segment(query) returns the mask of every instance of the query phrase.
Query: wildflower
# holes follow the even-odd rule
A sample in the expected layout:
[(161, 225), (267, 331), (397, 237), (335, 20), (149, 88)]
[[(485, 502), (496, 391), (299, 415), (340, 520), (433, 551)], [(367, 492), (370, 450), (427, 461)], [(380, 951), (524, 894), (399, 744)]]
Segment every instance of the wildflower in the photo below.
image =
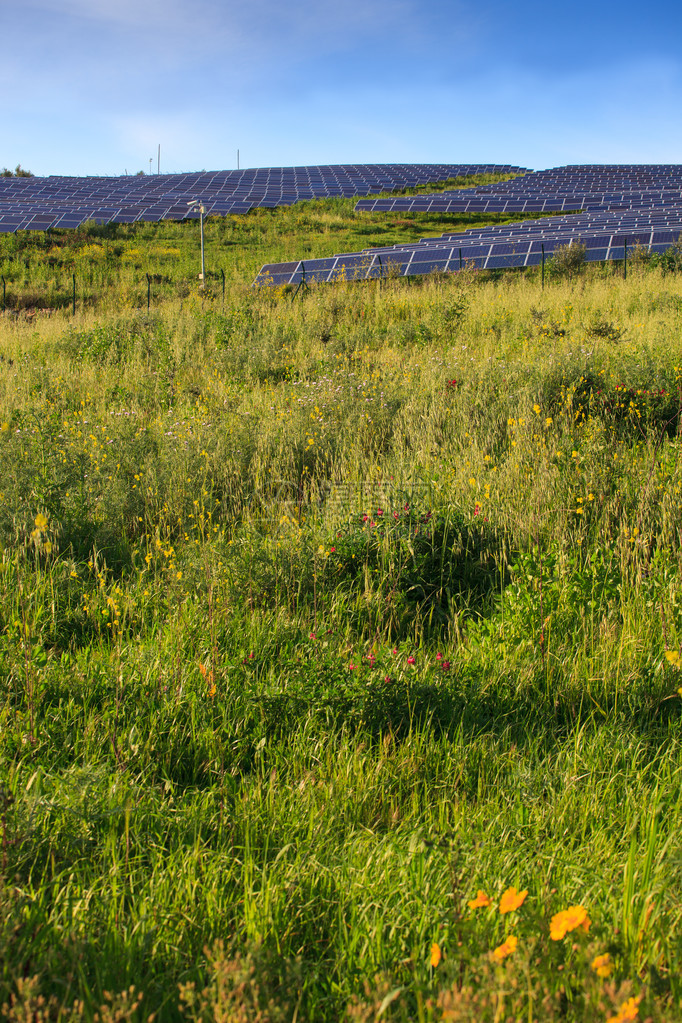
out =
[(310, 632), (309, 634), (309, 638), (310, 640), (314, 640), (317, 638), (315, 632)]
[(414, 656), (410, 655), (407, 659), (407, 664), (410, 665), (415, 665), (416, 661)]
[(445, 671), (449, 670), (451, 665), (450, 664), (449, 660), (444, 660), (441, 665), (442, 670)]
[(442, 654), (441, 652), (437, 652), (436, 656), (436, 660), (439, 661), (443, 660), (442, 659)]
[(616, 1015), (608, 1018), (607, 1023), (630, 1023), (637, 1020), (640, 997), (631, 997), (622, 1003)]
[(481, 506), (479, 502), (476, 502), (474, 508), (474, 516), (478, 516), (481, 512)]
[(665, 651), (665, 657), (668, 663), (677, 667), (679, 667), (680, 663), (680, 655), (679, 651)]
[(519, 940), (514, 936), (510, 934), (504, 942), (493, 950), (492, 955), (496, 961), (501, 962), (515, 951)]
[(352, 661), (349, 665), (349, 670), (351, 671), (355, 670), (356, 666)]
[(45, 530), (48, 525), (48, 520), (44, 514), (38, 513), (35, 519), (35, 525), (38, 530)]
[(600, 978), (605, 978), (609, 977), (613, 969), (613, 965), (610, 954), (608, 952), (595, 957), (591, 964), (592, 968)]
[(383, 515), (383, 509), (381, 508), (377, 508), (377, 516), (379, 517)]
[(536, 403), (533, 407), (534, 412), (538, 415), (540, 414), (541, 410), (540, 406)]
[(440, 962), (442, 957), (442, 953), (440, 948), (438, 944), (434, 942), (431, 947), (430, 960), (431, 967), (434, 969), (438, 966)]
[(584, 907), (580, 906), (574, 906), (566, 910), (561, 911), (553, 916), (550, 922), (550, 936), (552, 940), (557, 941), (562, 939), (567, 933), (581, 927), (586, 933), (589, 929), (591, 922)]
[(474, 910), (478, 908), (487, 907), (491, 905), (491, 901), (490, 899), (483, 890), (478, 890), (475, 899), (468, 901), (468, 906), (470, 910)]
[(500, 914), (505, 914), (517, 910), (524, 902), (528, 894), (528, 890), (524, 890), (518, 893), (515, 887), (509, 887), (503, 894), (500, 901), (499, 908)]

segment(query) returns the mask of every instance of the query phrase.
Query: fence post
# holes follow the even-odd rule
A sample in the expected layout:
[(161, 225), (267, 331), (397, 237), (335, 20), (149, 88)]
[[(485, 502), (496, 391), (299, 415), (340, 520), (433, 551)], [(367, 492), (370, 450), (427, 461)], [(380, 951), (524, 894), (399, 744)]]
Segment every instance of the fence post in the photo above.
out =
[(463, 266), (462, 255), (462, 251), (460, 247), (459, 252), (459, 268), (461, 271)]
[(150, 299), (151, 285), (151, 281), (150, 274), (146, 273), (147, 282), (148, 286), (147, 293), (147, 310), (149, 313), (150, 307)]
[(76, 311), (76, 276), (74, 272), (72, 275), (72, 312), (75, 317)]
[(222, 303), (224, 307), (225, 295), (225, 274), (224, 269), (221, 268), (222, 286)]
[(541, 243), (542, 261), (542, 289), (544, 289), (545, 279), (545, 256), (544, 243)]

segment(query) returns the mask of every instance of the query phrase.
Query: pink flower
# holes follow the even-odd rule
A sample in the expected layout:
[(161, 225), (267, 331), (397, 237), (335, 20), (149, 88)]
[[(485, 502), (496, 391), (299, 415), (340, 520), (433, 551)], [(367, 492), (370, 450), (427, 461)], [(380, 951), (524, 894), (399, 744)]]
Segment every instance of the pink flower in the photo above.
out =
[(334, 553), (336, 552), (336, 548), (335, 547), (331, 547), (330, 549), (330, 553)]
[(390, 682), (391, 680), (389, 675), (386, 675), (384, 678), (384, 682)]
[(382, 508), (378, 508), (377, 511), (377, 516), (379, 516), (379, 517), (383, 515), (383, 510)]
[(413, 665), (416, 663), (415, 658), (414, 656), (410, 655), (407, 659), (407, 664), (409, 665)]
[(314, 632), (310, 632), (309, 635), (309, 639), (314, 640), (317, 638), (315, 633)]
[(446, 671), (450, 669), (451, 666), (449, 661), (448, 660), (444, 660), (441, 665), (442, 669), (442, 670)]
[(397, 648), (393, 648), (392, 653), (392, 655), (397, 655), (398, 653), (398, 652)]
[(442, 653), (438, 652), (436, 655), (436, 660), (438, 661), (442, 660)]
[(394, 511), (393, 514), (394, 519), (397, 520), (399, 519), (399, 515), (398, 513)]
[(363, 523), (364, 522), (366, 522), (369, 520), (369, 516), (366, 514), (364, 514), (362, 518)]
[(355, 664), (351, 662), (349, 665), (349, 670), (351, 671), (355, 670), (356, 666)]

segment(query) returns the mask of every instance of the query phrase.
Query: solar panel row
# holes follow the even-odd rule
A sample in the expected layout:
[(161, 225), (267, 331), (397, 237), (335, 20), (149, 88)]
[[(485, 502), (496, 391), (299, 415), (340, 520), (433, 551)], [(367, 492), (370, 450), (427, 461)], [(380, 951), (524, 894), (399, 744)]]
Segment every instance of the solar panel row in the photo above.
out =
[(430, 196), (407, 196), (359, 202), (356, 208), (378, 210), (503, 213), (556, 211), (563, 215), (471, 229), (413, 243), (347, 253), (323, 259), (264, 265), (255, 283), (277, 285), (310, 281), (377, 278), (390, 274), (402, 276), (420, 275), (436, 271), (455, 272), (468, 265), (484, 269), (538, 265), (544, 256), (551, 256), (559, 246), (584, 244), (588, 262), (625, 258), (626, 246), (642, 246), (653, 252), (664, 252), (682, 236), (682, 165), (621, 166), (565, 167), (530, 174), (499, 183)]
[(179, 220), (198, 217), (198, 212), (188, 212), (188, 202), (196, 198), (204, 205), (207, 215), (242, 214), (257, 206), (274, 207), (310, 199), (337, 196), (351, 197), (401, 189), (448, 179), (488, 173), (516, 173), (524, 170), (510, 165), (418, 164), (373, 164), (254, 169), (204, 173), (103, 178), (0, 178), (0, 232), (77, 227), (89, 219), (99, 223), (131, 223), (137, 221)]

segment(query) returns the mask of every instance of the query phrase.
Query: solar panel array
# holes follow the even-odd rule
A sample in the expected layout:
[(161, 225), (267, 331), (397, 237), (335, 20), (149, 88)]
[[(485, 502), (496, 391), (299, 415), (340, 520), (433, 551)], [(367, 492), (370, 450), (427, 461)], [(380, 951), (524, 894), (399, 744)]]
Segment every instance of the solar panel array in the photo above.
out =
[[(413, 243), (340, 254), (325, 258), (264, 265), (256, 280), (256, 284), (277, 285), (310, 282), (420, 275), (435, 272), (455, 272), (469, 265), (487, 270), (538, 265), (560, 247), (579, 243), (585, 245), (587, 261), (623, 259), (629, 247), (641, 246), (652, 252), (665, 252), (682, 235), (682, 165), (654, 166), (610, 166), (566, 167), (530, 174), (502, 183), (433, 196), (414, 196), (372, 201), (372, 210), (383, 209), (380, 204), (406, 201), (399, 211), (421, 211), (421, 206), (411, 204), (427, 200), (440, 212), (476, 212), (503, 213), (575, 209), (581, 212), (473, 229)], [(436, 205), (440, 202), (460, 204), (442, 209)]]
[(58, 228), (74, 228), (89, 220), (99, 223), (132, 223), (138, 221), (182, 220), (199, 216), (198, 211), (188, 212), (188, 201), (197, 200), (203, 204), (207, 215), (243, 214), (255, 207), (275, 207), (317, 198), (352, 197), (402, 189), (471, 175), (516, 173), (524, 170), (510, 165), (469, 164), (372, 164), (368, 165), (339, 165), (249, 169), (231, 171), (115, 177), (41, 177), (0, 178), (0, 233)]

